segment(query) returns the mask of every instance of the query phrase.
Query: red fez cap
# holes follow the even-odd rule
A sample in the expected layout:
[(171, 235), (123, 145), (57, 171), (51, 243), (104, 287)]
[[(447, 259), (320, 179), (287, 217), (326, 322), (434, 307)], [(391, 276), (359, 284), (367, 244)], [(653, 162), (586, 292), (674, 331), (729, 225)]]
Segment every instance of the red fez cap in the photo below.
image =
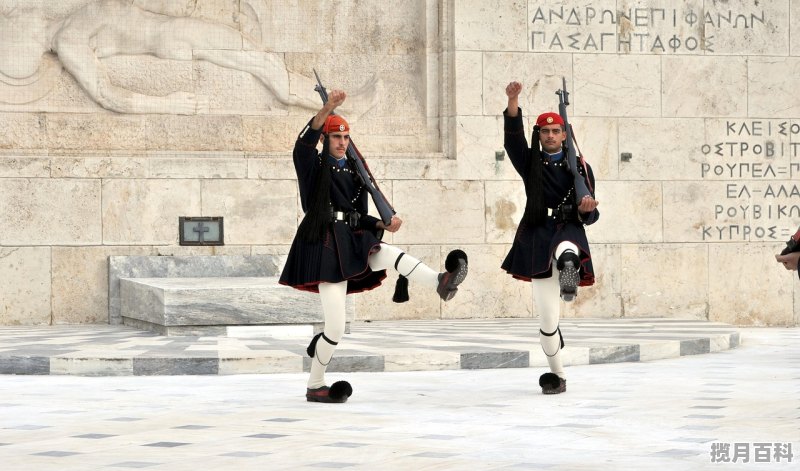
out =
[(326, 120), (324, 125), (321, 131), (326, 134), (333, 132), (349, 132), (349, 126), (346, 120), (339, 115), (329, 115)]
[(550, 112), (540, 114), (536, 121), (536, 126), (541, 127), (548, 125), (556, 124), (564, 126), (564, 122), (560, 115), (556, 113)]

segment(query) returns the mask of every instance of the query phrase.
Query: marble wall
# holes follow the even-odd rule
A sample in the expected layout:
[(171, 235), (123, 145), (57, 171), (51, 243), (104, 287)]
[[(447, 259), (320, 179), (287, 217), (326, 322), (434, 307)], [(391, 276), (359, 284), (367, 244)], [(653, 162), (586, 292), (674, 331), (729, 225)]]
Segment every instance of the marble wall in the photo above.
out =
[[(102, 323), (108, 321), (108, 257), (116, 255), (285, 255), (301, 214), (291, 155), (293, 140), (318, 107), (312, 67), (328, 86), (346, 89), (354, 138), (405, 225), (385, 239), (438, 268), (451, 248), (463, 248), (470, 254), (470, 275), (455, 300), (442, 304), (434, 294), (412, 285), (410, 303), (391, 304), (394, 276), (382, 288), (354, 297), (360, 319), (392, 319), (535, 316), (529, 285), (512, 279), (498, 268), (508, 249), (526, 200), (520, 181), (503, 151), (504, 86), (513, 79), (525, 84), (520, 106), (527, 117), (556, 108), (563, 75), (571, 92), (571, 116), (580, 145), (596, 174), (601, 220), (589, 229), (598, 281), (565, 310), (565, 316), (693, 318), (753, 325), (796, 325), (800, 320), (800, 283), (772, 259), (800, 223), (800, 99), (794, 91), (800, 86), (800, 1), (626, 0), (417, 0), (389, 3), (378, 0), (323, 2), (308, 0), (0, 0), (0, 325)], [(178, 246), (179, 216), (224, 216), (226, 246), (201, 248)]]

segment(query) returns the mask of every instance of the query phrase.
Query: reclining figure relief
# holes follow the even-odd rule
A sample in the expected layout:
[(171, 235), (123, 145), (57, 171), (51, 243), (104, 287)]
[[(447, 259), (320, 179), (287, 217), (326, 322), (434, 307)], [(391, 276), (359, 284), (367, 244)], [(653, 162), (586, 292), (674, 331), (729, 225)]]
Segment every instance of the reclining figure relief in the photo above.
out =
[[(284, 105), (312, 109), (319, 108), (319, 100), (314, 90), (314, 81), (309, 77), (289, 71), (281, 53), (270, 52), (257, 40), (228, 25), (192, 16), (199, 0), (93, 0), (61, 19), (47, 19), (43, 13), (35, 9), (16, 9), (0, 13), (0, 102), (15, 104), (32, 103), (46, 96), (56, 84), (63, 68), (98, 105), (121, 114), (157, 113), (189, 115), (208, 112), (208, 100), (190, 91), (178, 90), (162, 96), (144, 94), (119, 86), (112, 78), (102, 59), (117, 55), (150, 55), (161, 59), (177, 61), (206, 61), (220, 67), (246, 72), (255, 77), (277, 101)], [(351, 95), (354, 102), (346, 112), (354, 120), (376, 104), (378, 80), (374, 76)]]

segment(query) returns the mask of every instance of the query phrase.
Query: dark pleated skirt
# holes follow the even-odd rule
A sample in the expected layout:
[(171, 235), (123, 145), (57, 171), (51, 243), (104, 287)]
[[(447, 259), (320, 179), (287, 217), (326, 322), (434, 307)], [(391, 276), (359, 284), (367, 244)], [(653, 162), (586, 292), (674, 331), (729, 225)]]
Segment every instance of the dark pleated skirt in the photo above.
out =
[(501, 267), (515, 278), (526, 281), (551, 277), (553, 257), (557, 247), (561, 242), (568, 241), (576, 245), (580, 251), (581, 266), (579, 271), (580, 279), (579, 286), (592, 286), (595, 280), (588, 242), (583, 225), (574, 223), (557, 223), (549, 218), (544, 224), (530, 227), (521, 223), (517, 230), (513, 244)]
[(296, 236), (293, 242), (285, 265), (280, 277), (280, 283), (303, 291), (318, 292), (318, 285), (323, 282), (336, 283), (344, 281), (348, 282), (347, 290), (348, 294), (372, 289), (378, 287), (386, 276), (385, 270), (372, 271), (368, 264), (369, 255), (380, 250), (380, 242), (371, 231), (363, 230), (353, 230), (341, 221), (333, 223), (322, 241), (311, 243), (302, 240)]

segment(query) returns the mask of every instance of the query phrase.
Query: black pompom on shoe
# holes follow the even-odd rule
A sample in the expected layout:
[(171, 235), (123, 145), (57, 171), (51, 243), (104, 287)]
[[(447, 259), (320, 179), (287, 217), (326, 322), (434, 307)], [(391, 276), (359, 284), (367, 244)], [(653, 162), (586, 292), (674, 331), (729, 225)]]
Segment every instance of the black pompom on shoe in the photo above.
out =
[(566, 391), (566, 380), (553, 373), (549, 372), (540, 376), (539, 380), (539, 384), (542, 389), (542, 394), (558, 394)]
[(340, 402), (344, 402), (351, 396), (353, 391), (352, 387), (349, 382), (345, 381), (338, 381), (333, 383), (330, 389), (329, 396), (335, 400), (340, 400)]
[(468, 259), (466, 253), (461, 250), (453, 250), (448, 255), (445, 262), (446, 273), (439, 273), (439, 283), (437, 288), (437, 292), (443, 301), (448, 301), (454, 297), (458, 289), (458, 285), (462, 283), (466, 277), (468, 270)]
[(313, 389), (307, 389), (306, 396), (308, 402), (333, 403), (344, 403), (351, 396), (353, 391), (351, 385), (346, 381), (336, 381), (331, 387), (325, 386)]
[(460, 261), (463, 260), (463, 264), (466, 266), (468, 259), (466, 253), (461, 250), (457, 249), (450, 252), (446, 258), (445, 264), (445, 268), (447, 272), (452, 272), (458, 268)]

